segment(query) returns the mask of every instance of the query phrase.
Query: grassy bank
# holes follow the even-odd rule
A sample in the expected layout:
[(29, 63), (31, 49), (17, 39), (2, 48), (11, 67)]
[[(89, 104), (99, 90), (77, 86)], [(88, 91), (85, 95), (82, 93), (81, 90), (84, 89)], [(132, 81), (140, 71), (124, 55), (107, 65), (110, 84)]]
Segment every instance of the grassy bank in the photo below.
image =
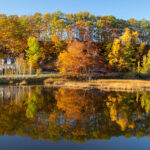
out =
[(57, 87), (74, 88), (78, 88), (81, 89), (85, 88), (89, 89), (92, 88), (96, 88), (102, 90), (117, 90), (121, 91), (128, 90), (150, 90), (150, 81), (142, 80), (126, 80), (120, 79), (102, 79), (86, 81), (72, 81), (65, 79), (48, 79), (44, 81), (44, 85), (46, 86)]
[(62, 76), (58, 74), (42, 74), (40, 75), (10, 75), (0, 76), (0, 85), (43, 85), (44, 81), (49, 78), (53, 79), (54, 78), (59, 78)]
[(115, 90), (119, 91), (136, 90), (149, 90), (150, 92), (150, 82), (149, 80), (145, 80), (123, 79), (99, 79), (83, 81), (80, 81), (70, 80), (62, 77), (64, 76), (57, 74), (43, 74), (41, 75), (27, 75), (23, 76), (23, 75), (0, 76), (0, 85), (15, 85), (19, 86), (24, 85), (42, 85), (50, 87), (55, 87), (72, 88), (87, 89), (96, 88), (102, 90)]

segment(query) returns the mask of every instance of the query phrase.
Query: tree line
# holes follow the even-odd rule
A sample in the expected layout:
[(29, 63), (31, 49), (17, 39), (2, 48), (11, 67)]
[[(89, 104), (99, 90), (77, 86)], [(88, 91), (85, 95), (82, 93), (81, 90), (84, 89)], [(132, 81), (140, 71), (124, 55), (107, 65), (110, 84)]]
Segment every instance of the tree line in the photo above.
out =
[[(32, 72), (34, 68), (35, 69), (39, 68), (51, 60), (53, 62), (58, 61), (53, 65), (53, 69), (57, 69), (64, 73), (70, 73), (71, 75), (75, 75), (81, 73), (86, 73), (95, 69), (103, 67), (111, 69), (112, 71), (129, 72), (127, 71), (147, 72), (149, 68), (149, 57), (148, 53), (150, 45), (150, 21), (144, 19), (138, 20), (132, 18), (128, 20), (119, 19), (113, 16), (97, 16), (93, 15), (88, 12), (81, 12), (73, 14), (65, 14), (60, 11), (56, 11), (58, 12), (44, 14), (38, 13), (29, 16), (25, 15), (20, 16), (14, 15), (8, 16), (4, 14), (0, 14), (0, 56), (3, 57), (6, 55), (12, 56), (19, 60), (16, 62), (23, 62), (17, 66), (25, 69), (21, 72), (26, 72), (26, 68), (30, 68), (28, 72)], [(65, 60), (69, 61), (70, 67), (67, 63), (67, 68)], [(70, 65), (77, 62), (78, 66)], [(23, 67), (26, 63), (29, 67)], [(82, 61), (78, 61), (80, 56)]]

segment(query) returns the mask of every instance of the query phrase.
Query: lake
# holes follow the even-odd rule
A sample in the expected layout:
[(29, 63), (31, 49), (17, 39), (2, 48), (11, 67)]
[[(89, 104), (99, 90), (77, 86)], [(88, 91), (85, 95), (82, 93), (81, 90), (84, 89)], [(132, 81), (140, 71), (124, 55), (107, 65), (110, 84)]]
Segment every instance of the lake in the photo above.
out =
[(108, 92), (95, 89), (87, 90), (61, 88), (57, 89), (48, 87), (37, 86), (13, 87), (6, 86), (4, 87), (0, 87), (0, 149), (7, 150), (34, 150), (32, 149), (41, 150), (45, 150), (49, 149), (54, 150), (125, 150), (133, 149), (138, 150), (150, 150), (150, 92), (143, 91), (129, 92)]

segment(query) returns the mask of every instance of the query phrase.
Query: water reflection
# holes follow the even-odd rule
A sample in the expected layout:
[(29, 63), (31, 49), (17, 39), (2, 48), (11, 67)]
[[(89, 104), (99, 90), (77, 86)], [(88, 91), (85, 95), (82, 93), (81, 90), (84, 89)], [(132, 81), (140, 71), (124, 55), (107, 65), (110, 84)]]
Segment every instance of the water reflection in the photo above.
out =
[(87, 141), (91, 139), (109, 139), (113, 137), (123, 136), (127, 138), (134, 136), (138, 138), (150, 135), (150, 93), (148, 92), (140, 91), (132, 93), (118, 92), (104, 92), (97, 90), (57, 89), (55, 89), (40, 87), (4, 87), (0, 89), (0, 135), (3, 136), (4, 134), (9, 135), (27, 136), (33, 139), (39, 139), (56, 141), (65, 140), (71, 140), (77, 142), (82, 142)]

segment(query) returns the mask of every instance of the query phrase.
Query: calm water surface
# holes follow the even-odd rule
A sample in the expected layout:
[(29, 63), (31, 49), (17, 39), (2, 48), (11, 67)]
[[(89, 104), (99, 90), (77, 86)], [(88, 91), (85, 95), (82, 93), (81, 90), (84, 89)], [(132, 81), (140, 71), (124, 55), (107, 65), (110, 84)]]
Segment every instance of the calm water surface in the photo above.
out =
[(62, 89), (64, 88), (56, 89), (36, 86), (38, 87), (0, 87), (0, 150), (73, 150), (138, 150), (150, 150), (150, 92), (139, 91), (130, 93), (122, 92), (107, 92), (96, 90), (90, 90)]

